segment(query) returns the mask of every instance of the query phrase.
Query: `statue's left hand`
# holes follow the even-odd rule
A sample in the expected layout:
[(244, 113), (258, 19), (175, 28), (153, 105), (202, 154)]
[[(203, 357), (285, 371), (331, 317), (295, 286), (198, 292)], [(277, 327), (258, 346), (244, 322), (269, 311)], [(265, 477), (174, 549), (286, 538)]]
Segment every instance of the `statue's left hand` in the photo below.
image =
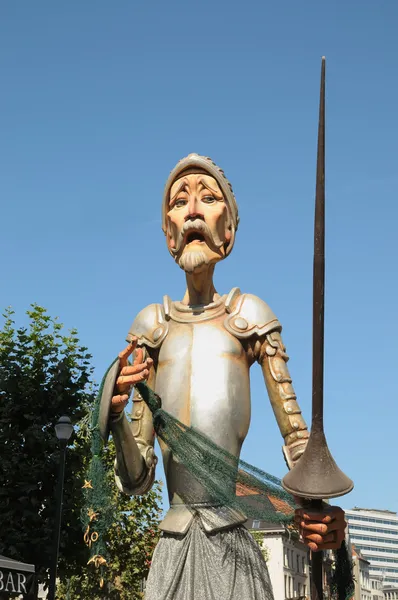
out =
[(345, 536), (346, 521), (344, 512), (341, 508), (324, 503), (321, 508), (316, 510), (305, 508), (296, 509), (295, 514), (295, 522), (304, 541), (309, 548), (314, 552), (329, 549), (333, 550), (340, 548)]

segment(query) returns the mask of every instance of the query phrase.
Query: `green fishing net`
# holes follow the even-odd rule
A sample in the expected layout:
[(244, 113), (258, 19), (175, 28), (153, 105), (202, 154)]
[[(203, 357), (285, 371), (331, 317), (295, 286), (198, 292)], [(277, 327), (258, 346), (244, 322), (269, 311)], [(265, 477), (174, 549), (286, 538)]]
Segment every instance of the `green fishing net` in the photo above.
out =
[(92, 415), (90, 428), (91, 438), (91, 458), (83, 486), (85, 499), (85, 503), (81, 515), (81, 520), (84, 530), (84, 541), (90, 550), (90, 557), (88, 563), (99, 569), (101, 574), (101, 584), (105, 575), (105, 568), (109, 559), (109, 555), (106, 543), (106, 535), (112, 525), (114, 514), (112, 500), (112, 492), (103, 460), (103, 450), (104, 446), (99, 427), (99, 421), (100, 403), (105, 382), (108, 373), (114, 364), (114, 361), (105, 373), (100, 386)]
[(353, 564), (345, 541), (344, 540), (340, 548), (334, 551), (335, 559), (334, 571), (331, 579), (330, 586), (331, 595), (338, 600), (350, 600), (353, 598), (355, 590), (355, 582), (353, 574)]
[[(216, 444), (206, 436), (195, 429), (184, 424), (162, 408), (160, 398), (144, 381), (135, 386), (152, 413), (154, 429), (159, 439), (167, 445), (176, 461), (180, 463), (204, 489), (211, 500), (211, 505), (237, 511), (254, 520), (264, 521), (259, 527), (264, 528), (264, 523), (284, 525), (289, 528), (293, 528), (295, 504), (294, 498), (282, 488), (281, 480), (238, 458)], [(101, 460), (101, 454), (103, 445), (98, 424), (100, 402), (106, 377), (114, 363), (111, 364), (102, 381), (92, 420), (92, 458), (87, 475), (86, 506), (82, 516), (85, 529), (85, 540), (90, 547), (91, 555), (90, 562), (103, 569), (109, 559), (106, 544), (106, 533), (112, 523), (112, 511), (111, 492), (104, 467)], [(347, 600), (351, 597), (353, 588), (352, 565), (345, 543), (336, 553), (335, 570), (332, 579), (331, 585), (334, 600)], [(195, 493), (190, 497), (189, 492), (185, 492), (183, 501), (194, 510), (196, 502)]]
[[(293, 523), (295, 505), (293, 497), (284, 490), (279, 479), (238, 458), (216, 444), (197, 430), (184, 424), (161, 408), (161, 399), (144, 382), (135, 385), (141, 396), (152, 412), (154, 428), (157, 435), (168, 447), (177, 461), (182, 464), (207, 492), (212, 504), (226, 507), (244, 513), (247, 517), (272, 523)], [(185, 492), (182, 498), (186, 504), (195, 504), (195, 498), (189, 498), (189, 492)]]

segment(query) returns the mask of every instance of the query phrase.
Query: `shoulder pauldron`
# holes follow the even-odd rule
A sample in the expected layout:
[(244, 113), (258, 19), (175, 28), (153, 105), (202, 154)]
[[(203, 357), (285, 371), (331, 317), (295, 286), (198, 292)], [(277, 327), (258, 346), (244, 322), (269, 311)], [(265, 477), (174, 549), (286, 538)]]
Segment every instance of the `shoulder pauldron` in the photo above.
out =
[(240, 339), (249, 338), (255, 334), (259, 337), (263, 336), (273, 331), (281, 331), (281, 326), (275, 315), (267, 304), (255, 295), (249, 294), (242, 294), (238, 288), (234, 288), (230, 293), (226, 301), (225, 307), (228, 314), (224, 321), (224, 325), (227, 330), (236, 337)]
[(137, 316), (132, 325), (126, 338), (129, 343), (134, 336), (138, 337), (138, 346), (146, 346), (150, 348), (159, 348), (167, 335), (169, 326), (168, 321), (169, 321), (170, 301), (166, 295), (164, 298), (163, 305), (159, 304), (152, 304), (143, 309)]

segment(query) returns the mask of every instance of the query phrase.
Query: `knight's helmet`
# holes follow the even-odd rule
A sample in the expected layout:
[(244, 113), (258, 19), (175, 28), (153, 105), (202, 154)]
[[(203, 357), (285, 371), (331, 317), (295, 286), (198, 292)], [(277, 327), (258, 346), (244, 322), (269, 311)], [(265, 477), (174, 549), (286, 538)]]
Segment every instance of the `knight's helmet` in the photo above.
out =
[(225, 202), (227, 206), (229, 215), (229, 226), (231, 234), (231, 238), (226, 249), (226, 257), (231, 252), (234, 244), (235, 236), (239, 223), (238, 208), (231, 184), (225, 176), (224, 171), (213, 162), (211, 158), (192, 153), (180, 160), (171, 172), (166, 183), (163, 197), (162, 208), (162, 227), (163, 231), (167, 236), (167, 216), (170, 192), (173, 183), (185, 173), (203, 172), (212, 177), (216, 180), (223, 194)]

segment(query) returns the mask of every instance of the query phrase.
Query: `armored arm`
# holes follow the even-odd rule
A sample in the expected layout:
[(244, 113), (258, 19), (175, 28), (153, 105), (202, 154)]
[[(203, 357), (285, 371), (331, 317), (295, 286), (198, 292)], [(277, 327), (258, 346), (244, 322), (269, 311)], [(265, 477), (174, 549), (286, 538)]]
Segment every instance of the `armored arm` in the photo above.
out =
[[(116, 416), (112, 416), (110, 425), (116, 449), (115, 472), (115, 477), (118, 488), (123, 492), (130, 495), (137, 495), (146, 493), (153, 484), (157, 459), (154, 453), (154, 433), (151, 412), (137, 391), (134, 390), (133, 407), (131, 418), (131, 423), (129, 423), (124, 412)], [(155, 371), (152, 366), (148, 380), (148, 386), (155, 387)], [(144, 358), (148, 351), (144, 348)]]
[[(116, 448), (115, 475), (116, 481), (120, 490), (131, 495), (137, 495), (145, 493), (150, 489), (154, 481), (157, 459), (154, 453), (154, 432), (151, 412), (136, 389), (133, 398), (133, 407), (131, 425), (128, 421), (124, 413), (112, 418), (111, 428)], [(165, 307), (159, 304), (153, 304), (148, 306), (139, 313), (129, 331), (126, 341), (131, 342), (133, 336), (138, 338), (138, 346), (144, 349), (144, 360), (149, 355), (154, 361), (148, 380), (148, 385), (155, 390), (157, 358), (160, 347), (168, 332), (168, 325), (165, 315)]]
[(302, 416), (292, 384), (292, 380), (287, 367), (288, 356), (279, 331), (272, 331), (266, 335), (261, 344), (258, 360), (262, 368), (264, 378), (272, 407), (280, 430), (285, 442), (283, 449), (284, 457), (289, 468), (293, 467), (305, 450), (309, 434), (306, 424)]
[(261, 365), (270, 401), (280, 430), (285, 442), (283, 449), (284, 456), (289, 468), (293, 467), (305, 450), (309, 434), (296, 399), (287, 365), (288, 357), (285, 350), (280, 333), (282, 328), (277, 318), (268, 305), (256, 296), (249, 294), (241, 294), (239, 288), (234, 288), (225, 302), (228, 315), (225, 321), (225, 326), (228, 331), (241, 340), (247, 354), (249, 363), (257, 362)]

